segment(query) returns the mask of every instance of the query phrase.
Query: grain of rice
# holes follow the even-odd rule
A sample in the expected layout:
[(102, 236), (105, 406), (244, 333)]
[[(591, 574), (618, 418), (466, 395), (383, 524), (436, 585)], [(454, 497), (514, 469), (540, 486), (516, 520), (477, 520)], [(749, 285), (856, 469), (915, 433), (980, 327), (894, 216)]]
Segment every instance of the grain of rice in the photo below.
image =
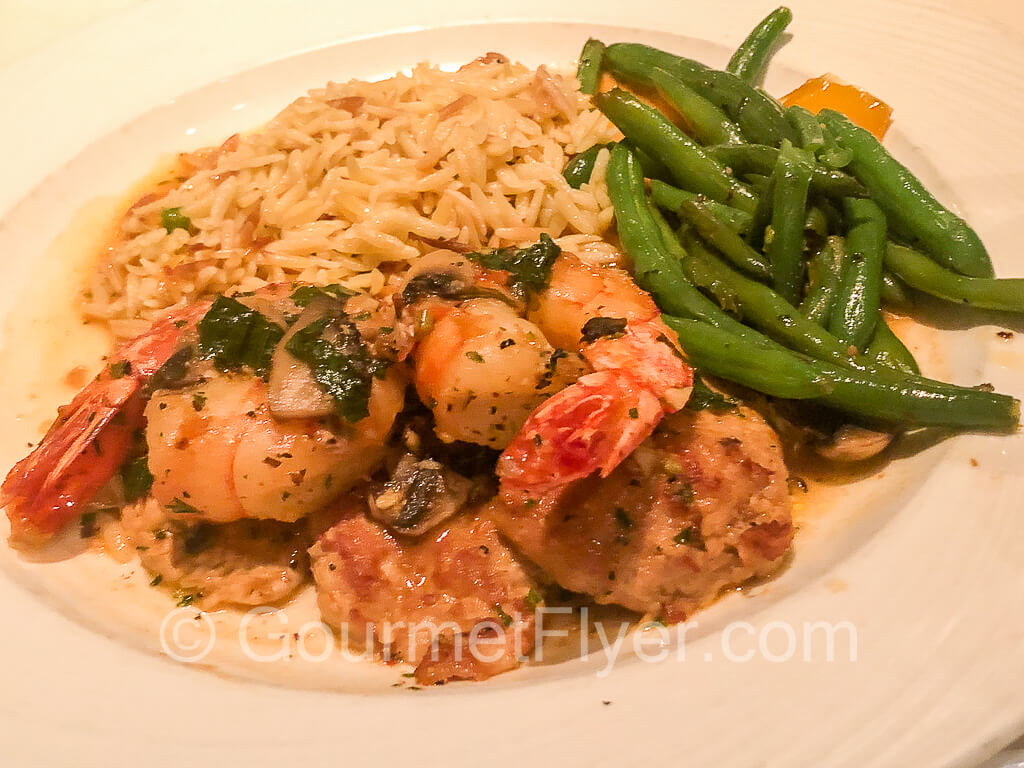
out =
[[(84, 303), (86, 316), (106, 323), (118, 336), (134, 335), (150, 320), (170, 309), (211, 294), (254, 289), (273, 281), (337, 282), (378, 294), (401, 268), (434, 248), (418, 239), (457, 239), (474, 248), (525, 245), (547, 232), (565, 249), (595, 263), (612, 263), (619, 257), (615, 247), (603, 238), (614, 218), (604, 179), (609, 152), (599, 152), (591, 182), (573, 191), (560, 174), (571, 155), (620, 135), (580, 92), (575, 80), (540, 67), (536, 71), (491, 54), (450, 73), (426, 65), (378, 82), (329, 83), (292, 103), (260, 130), (181, 156), (169, 180), (147, 192), (122, 216), (118, 233), (92, 277)], [(167, 232), (161, 222), (161, 211), (179, 207), (192, 226)]]

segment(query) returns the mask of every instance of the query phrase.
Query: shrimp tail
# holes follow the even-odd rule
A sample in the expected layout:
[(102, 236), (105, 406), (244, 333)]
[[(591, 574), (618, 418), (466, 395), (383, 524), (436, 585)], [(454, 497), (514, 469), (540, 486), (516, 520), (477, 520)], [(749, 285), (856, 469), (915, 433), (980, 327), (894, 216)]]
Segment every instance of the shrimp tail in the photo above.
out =
[(659, 399), (631, 375), (604, 371), (584, 375), (574, 384), (553, 396), (531, 414), (521, 430), (499, 459), (498, 473), (505, 487), (543, 492), (588, 476), (598, 470), (604, 478), (653, 431), (664, 412)]
[(135, 432), (144, 425), (143, 385), (175, 351), (183, 334), (193, 328), (209, 307), (208, 303), (188, 307), (154, 324), (150, 330), (122, 346), (111, 358), (115, 361), (78, 393), (71, 403), (58, 409), (58, 416), (36, 448), (11, 469), (0, 488), (0, 505), (4, 506), (11, 524), (11, 541), (26, 544), (38, 544), (46, 541), (82, 512), (98, 491), (116, 474), (132, 450)]
[(594, 342), (583, 352), (589, 363), (598, 370), (582, 377), (547, 400), (531, 413), (523, 427), (499, 458), (497, 469), (504, 490), (528, 491), (542, 494), (598, 472), (605, 478), (653, 432), (664, 416), (682, 408), (692, 390), (692, 370), (681, 358), (666, 327), (659, 322), (630, 324), (623, 336)]

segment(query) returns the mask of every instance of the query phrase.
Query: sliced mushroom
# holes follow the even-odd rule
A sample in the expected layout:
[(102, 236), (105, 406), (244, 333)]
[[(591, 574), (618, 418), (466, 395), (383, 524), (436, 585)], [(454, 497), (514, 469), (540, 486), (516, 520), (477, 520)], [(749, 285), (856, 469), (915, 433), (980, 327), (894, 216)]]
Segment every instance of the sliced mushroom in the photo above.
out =
[(827, 440), (814, 445), (814, 450), (823, 457), (832, 461), (848, 463), (862, 461), (875, 457), (888, 447), (895, 438), (895, 434), (872, 430), (855, 425), (843, 424)]
[(325, 417), (334, 411), (334, 399), (314, 380), (312, 368), (292, 355), (287, 349), (288, 342), (298, 331), (319, 320), (331, 309), (332, 298), (322, 297), (314, 300), (306, 307), (278, 344), (272, 358), (269, 379), (268, 403), (271, 414), (278, 419)]
[(380, 493), (371, 494), (369, 504), (372, 516), (399, 533), (414, 536), (422, 533), (455, 515), (466, 502), (472, 489), (472, 482), (431, 459), (418, 459), (412, 454), (406, 454), (399, 462), (392, 475)]

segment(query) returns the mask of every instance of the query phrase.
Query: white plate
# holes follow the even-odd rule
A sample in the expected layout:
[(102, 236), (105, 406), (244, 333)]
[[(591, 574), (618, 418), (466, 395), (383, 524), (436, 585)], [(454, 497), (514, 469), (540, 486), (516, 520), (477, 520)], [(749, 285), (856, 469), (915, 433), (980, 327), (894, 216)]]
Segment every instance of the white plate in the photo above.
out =
[[(239, 763), (254, 765), (398, 762), (461, 764), (513, 760), (580, 765), (686, 760), (685, 765), (752, 766), (970, 765), (1009, 741), (1024, 726), (1024, 612), (1024, 518), (1020, 517), (1024, 440), (971, 436), (894, 463), (883, 474), (829, 500), (827, 511), (805, 513), (792, 568), (753, 598), (733, 596), (699, 617), (685, 644), (686, 659), (650, 664), (629, 657), (603, 677), (603, 654), (558, 666), (532, 667), (484, 685), (456, 685), (429, 691), (391, 690), (395, 675), (367, 665), (283, 666), (299, 689), (253, 683), (275, 675), (213, 655), (230, 678), (160, 658), (152, 618), (168, 607), (129, 582), (112, 594), (101, 586), (122, 572), (94, 557), (43, 565), (0, 554), (0, 602), (7, 612), (0, 648), (6, 663), (3, 708), (6, 763), (16, 765)], [(7, 316), (29, 296), (42, 325), (37, 348), (15, 360), (9, 346), (0, 365), (9, 411), (0, 418), (0, 465), (9, 466), (34, 436), (57, 395), (36, 384), (95, 354), (98, 342), (51, 333), (70, 322), (70, 285), (62, 259), (82, 253), (103, 204), (88, 201), (122, 193), (161, 156), (256, 126), (305, 89), (327, 80), (382, 75), (424, 59), (457, 64), (493, 48), (532, 64), (572, 61), (586, 36), (652, 41), (718, 64), (769, 4), (732, 0), (726, 12), (697, 3), (637, 2), (626, 12), (585, 2), (519, 2), (514, 13), (482, 12), (477, 1), (455, 0), (442, 9), (382, 2), (356, 11), (339, 3), (235, 2), (216, 6), (187, 0), (173, 5), (148, 3), (0, 73), (6, 119), (0, 129), (7, 152), (0, 207), (10, 209), (0, 222), (0, 305)], [(793, 40), (778, 57), (767, 87), (780, 94), (808, 75), (831, 69), (881, 95), (897, 108), (894, 150), (967, 215), (989, 245), (1001, 275), (1023, 274), (1017, 259), (1024, 158), (1016, 143), (1023, 110), (1024, 51), (991, 29), (914, 4), (875, 0), (857, 3), (794, 2)], [(992, 327), (944, 334), (942, 354), (919, 348), (933, 372), (966, 383), (991, 380), (1001, 391), (1024, 395), (1024, 357), (1019, 343), (998, 341)], [(830, 662), (820, 634), (802, 635), (815, 622), (849, 623), (856, 631), (856, 661), (843, 642)], [(24, 338), (25, 314), (5, 325), (7, 339)], [(797, 634), (793, 658), (780, 662), (789, 627)]]

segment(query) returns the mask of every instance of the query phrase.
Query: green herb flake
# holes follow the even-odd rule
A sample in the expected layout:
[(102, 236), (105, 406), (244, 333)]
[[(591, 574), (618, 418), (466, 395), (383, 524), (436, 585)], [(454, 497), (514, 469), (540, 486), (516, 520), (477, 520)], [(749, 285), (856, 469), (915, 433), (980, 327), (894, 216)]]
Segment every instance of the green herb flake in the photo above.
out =
[(274, 349), (284, 335), (284, 329), (260, 313), (229, 297), (219, 296), (198, 325), (200, 354), (213, 360), (220, 370), (235, 370), (244, 366), (252, 369), (259, 375), (263, 376), (268, 372)]
[(158, 574), (151, 580), (149, 585), (152, 587), (156, 587), (160, 585), (163, 580), (163, 575)]
[(175, 498), (165, 509), (172, 514), (199, 514), (199, 510), (187, 503), (183, 501), (179, 498)]
[(634, 419), (639, 419), (639, 414), (637, 407), (631, 407), (628, 412), (629, 418)]
[(520, 249), (504, 248), (482, 253), (470, 253), (466, 256), (489, 269), (506, 271), (510, 273), (509, 286), (516, 294), (524, 295), (544, 289), (550, 280), (552, 265), (562, 251), (547, 234), (541, 234), (539, 243)]
[(184, 229), (191, 232), (192, 228), (192, 223), (189, 217), (183, 214), (180, 207), (162, 209), (160, 217), (161, 224), (168, 234), (177, 229)]
[(688, 410), (694, 411), (709, 410), (716, 413), (723, 413), (737, 410), (738, 406), (735, 401), (709, 388), (699, 376), (695, 376), (691, 395), (685, 406)]
[(109, 365), (108, 369), (110, 377), (113, 379), (119, 379), (131, 373), (131, 365), (129, 361), (125, 360), (120, 360)]
[(478, 363), (484, 363), (484, 358), (480, 353), (471, 350), (466, 352), (465, 356), (472, 361)]
[(543, 597), (532, 587), (530, 587), (525, 599), (526, 604), (530, 610), (535, 610), (543, 601)]
[(696, 492), (689, 481), (685, 481), (675, 493), (675, 494), (685, 506), (693, 503), (696, 498)]
[(337, 284), (331, 284), (323, 286), (302, 285), (296, 288), (290, 296), (293, 303), (300, 307), (307, 307), (315, 298), (324, 297), (344, 303), (349, 297), (356, 295), (356, 292)]
[(198, 412), (203, 410), (205, 408), (207, 401), (207, 396), (203, 392), (198, 392), (192, 395), (192, 406), (194, 410)]
[(191, 606), (196, 600), (202, 596), (201, 592), (197, 593), (190, 593), (182, 594), (176, 605), (176, 607), (182, 608)]
[(140, 456), (129, 460), (122, 465), (120, 472), (124, 498), (127, 503), (133, 503), (147, 495), (155, 479), (149, 470), (146, 456)]
[(684, 528), (677, 534), (673, 538), (673, 542), (677, 545), (685, 545), (702, 551), (706, 551), (706, 546), (700, 531), (695, 525), (689, 525)]
[(501, 605), (496, 603), (494, 606), (495, 611), (502, 624), (507, 627), (513, 623), (513, 618), (503, 609)]
[(349, 422), (357, 422), (369, 414), (368, 404), (373, 377), (380, 377), (386, 371), (387, 363), (371, 357), (354, 324), (342, 313), (325, 316), (296, 331), (286, 344), (287, 350), (298, 359), (310, 366), (314, 380), (333, 398), (336, 413)]

